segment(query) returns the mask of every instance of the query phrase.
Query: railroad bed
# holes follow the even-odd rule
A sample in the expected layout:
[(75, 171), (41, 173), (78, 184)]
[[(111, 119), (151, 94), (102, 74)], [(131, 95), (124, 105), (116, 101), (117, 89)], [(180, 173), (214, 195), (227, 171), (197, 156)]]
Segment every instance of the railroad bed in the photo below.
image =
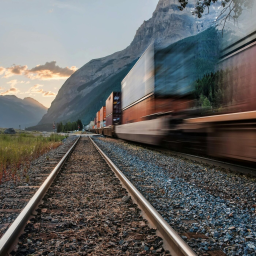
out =
[(221, 168), (199, 164), (195, 162), (156, 151), (145, 146), (131, 143), (111, 138), (95, 137), (94, 140), (105, 153), (116, 165), (165, 219), (193, 249), (199, 255), (256, 255), (256, 179), (227, 172), (221, 170)]
[[(74, 142), (77, 137), (75, 136), (69, 136), (65, 141), (65, 142), (56, 149), (54, 149), (35, 160), (31, 164), (28, 170), (27, 169), (26, 177), (22, 177), (16, 184), (12, 181), (7, 181), (0, 185), (0, 239), (11, 224), (17, 217), (21, 211), (27, 204), (31, 198), (41, 185), (50, 173), (55, 166), (65, 154)], [(22, 170), (19, 171), (22, 172)]]
[(156, 230), (149, 227), (146, 220), (141, 217), (139, 208), (132, 201), (118, 179), (87, 137), (81, 138), (73, 152), (44, 197), (43, 202), (39, 207), (36, 214), (29, 222), (25, 228), (25, 233), (21, 236), (17, 250), (14, 255), (100, 255), (123, 255), (150, 254), (168, 255), (169, 253), (163, 249), (163, 242), (161, 238), (156, 235)]

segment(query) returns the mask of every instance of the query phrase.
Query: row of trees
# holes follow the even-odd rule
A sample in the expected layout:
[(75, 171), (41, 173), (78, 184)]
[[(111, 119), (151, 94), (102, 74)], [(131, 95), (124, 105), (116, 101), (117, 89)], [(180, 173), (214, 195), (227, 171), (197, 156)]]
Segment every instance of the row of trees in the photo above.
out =
[(202, 78), (197, 80), (195, 84), (194, 98), (196, 98), (197, 106), (214, 110), (215, 111), (219, 111), (225, 106), (232, 102), (233, 98), (233, 92), (231, 84), (228, 80), (232, 75), (232, 71), (228, 70), (225, 71), (221, 70), (214, 73), (208, 74), (203, 76)]
[(61, 123), (63, 122), (57, 124), (57, 132), (66, 132), (70, 131), (79, 130), (81, 131), (83, 129), (83, 125), (80, 119), (76, 120), (78, 121), (72, 122), (68, 122), (65, 124)]

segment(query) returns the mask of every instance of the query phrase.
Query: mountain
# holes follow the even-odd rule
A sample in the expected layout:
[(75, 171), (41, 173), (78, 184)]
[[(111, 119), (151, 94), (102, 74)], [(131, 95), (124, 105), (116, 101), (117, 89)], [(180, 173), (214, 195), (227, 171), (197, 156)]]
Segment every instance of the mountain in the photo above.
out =
[(196, 34), (200, 31), (204, 29), (204, 24), (209, 23), (205, 22), (198, 25), (197, 21), (191, 13), (191, 9), (195, 6), (190, 4), (183, 12), (178, 9), (178, 0), (160, 0), (151, 18), (143, 23), (138, 29), (132, 42), (127, 48), (106, 57), (92, 60), (75, 72), (72, 76), (68, 78), (59, 91), (58, 95), (52, 103), (46, 114), (34, 129), (46, 129), (48, 126), (50, 130), (52, 122), (67, 121), (72, 121), (80, 118), (85, 125), (93, 120), (97, 111), (104, 105), (107, 98), (112, 91), (121, 91), (121, 82), (126, 75), (130, 70), (136, 61), (150, 44), (154, 41), (158, 48), (163, 48), (173, 43), (185, 38)]
[(23, 99), (23, 100), (13, 95), (8, 95), (4, 96), (0, 96), (0, 127), (7, 128), (19, 128), (19, 124), (23, 130), (26, 127), (36, 125), (47, 112), (47, 108), (34, 99), (29, 97)]

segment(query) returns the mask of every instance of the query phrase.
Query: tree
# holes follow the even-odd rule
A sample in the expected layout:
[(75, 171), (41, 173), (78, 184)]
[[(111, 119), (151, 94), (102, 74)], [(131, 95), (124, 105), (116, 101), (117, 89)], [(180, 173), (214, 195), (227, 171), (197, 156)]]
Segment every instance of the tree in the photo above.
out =
[[(196, 17), (201, 18), (206, 8), (207, 8), (209, 14), (209, 7), (213, 4), (217, 2), (221, 3), (221, 4), (223, 8), (217, 20), (221, 24), (223, 24), (223, 28), (224, 28), (227, 20), (231, 18), (235, 21), (236, 21), (241, 14), (244, 9), (248, 9), (252, 7), (253, 1), (254, 0), (200, 0), (202, 1), (197, 1), (194, 11), (192, 14), (198, 16)], [(179, 8), (182, 12), (189, 2), (194, 0), (178, 0), (180, 4)]]
[(62, 122), (61, 122), (57, 124), (57, 130), (58, 134), (59, 132), (63, 132), (63, 127), (64, 129)]
[[(83, 128), (83, 125), (80, 119), (78, 119), (76, 123), (77, 123), (77, 127), (78, 125), (79, 127), (80, 132)], [(77, 128), (78, 130), (78, 127)]]

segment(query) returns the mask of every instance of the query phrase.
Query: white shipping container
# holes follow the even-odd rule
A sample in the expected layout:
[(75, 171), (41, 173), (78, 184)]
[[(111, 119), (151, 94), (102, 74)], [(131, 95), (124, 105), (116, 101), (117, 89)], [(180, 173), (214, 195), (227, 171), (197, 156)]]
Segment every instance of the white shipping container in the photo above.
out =
[(151, 44), (136, 63), (131, 70), (123, 80), (121, 84), (122, 84), (122, 109), (124, 109), (141, 99), (150, 94), (154, 93), (154, 44)]
[(106, 127), (106, 121), (101, 121), (100, 124), (100, 128), (102, 128)]
[(92, 129), (93, 129), (95, 124), (94, 121), (91, 121), (89, 125), (89, 128)]

